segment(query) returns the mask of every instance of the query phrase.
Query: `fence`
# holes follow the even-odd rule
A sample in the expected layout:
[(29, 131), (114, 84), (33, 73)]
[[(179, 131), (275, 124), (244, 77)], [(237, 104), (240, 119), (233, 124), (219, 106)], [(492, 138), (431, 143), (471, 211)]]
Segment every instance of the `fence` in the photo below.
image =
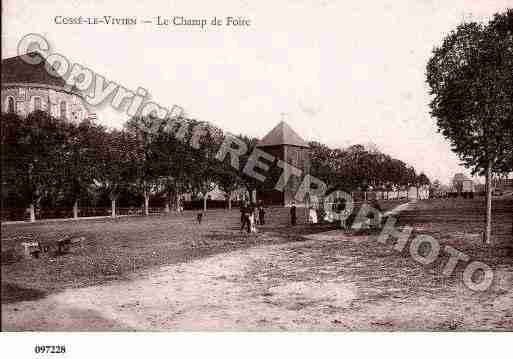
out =
[[(36, 208), (36, 220), (73, 218), (73, 208)], [(27, 209), (23, 208), (2, 208), (0, 211), (0, 221), (23, 221), (29, 219), (29, 213)], [(78, 218), (89, 217), (98, 217), (111, 216), (111, 207), (78, 207)], [(144, 207), (116, 207), (116, 216), (122, 216), (133, 215), (135, 216), (144, 214)], [(227, 202), (222, 200), (207, 200), (207, 209), (226, 209), (228, 206)], [(203, 210), (203, 200), (194, 200), (192, 201), (185, 201), (184, 206), (185, 210)], [(149, 215), (159, 215), (165, 213), (165, 207), (149, 207)], [(232, 207), (236, 208), (240, 206), (240, 201), (232, 201)]]

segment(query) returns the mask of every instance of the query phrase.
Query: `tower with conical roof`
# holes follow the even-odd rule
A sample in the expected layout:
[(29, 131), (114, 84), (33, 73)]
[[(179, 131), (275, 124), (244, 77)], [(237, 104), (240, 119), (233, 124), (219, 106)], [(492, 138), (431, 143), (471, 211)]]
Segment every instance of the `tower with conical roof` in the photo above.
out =
[[(276, 126), (269, 133), (258, 142), (257, 147), (262, 150), (270, 154), (276, 158), (275, 166), (269, 175), (262, 189), (257, 192), (257, 199), (262, 201), (267, 205), (280, 205), (284, 206), (288, 205), (293, 201), (300, 202), (304, 199), (295, 198), (296, 194), (305, 175), (310, 173), (310, 161), (309, 146), (286, 122), (282, 121)], [(296, 170), (293, 170), (290, 176), (284, 176), (289, 178), (282, 191), (276, 190), (276, 186), (283, 171), (288, 171), (287, 166), (277, 166), (277, 161), (282, 161), (302, 171), (300, 176), (295, 175)]]

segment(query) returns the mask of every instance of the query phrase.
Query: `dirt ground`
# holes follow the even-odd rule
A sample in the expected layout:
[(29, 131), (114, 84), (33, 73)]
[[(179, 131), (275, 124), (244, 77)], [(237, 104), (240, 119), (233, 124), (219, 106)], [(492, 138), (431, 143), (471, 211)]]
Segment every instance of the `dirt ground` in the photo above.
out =
[[(2, 307), (4, 329), (9, 330), (118, 330), (400, 330), (462, 330), (513, 329), (513, 311), (512, 270), (504, 268), (500, 274), (501, 281), (487, 294), (476, 294), (465, 288), (461, 282), (443, 283), (414, 265), (400, 268), (394, 265), (372, 273), (373, 259), (348, 255), (343, 249), (355, 240), (364, 241), (370, 246), (375, 245), (370, 238), (346, 238), (334, 234), (313, 235), (314, 239), (303, 242), (266, 246), (228, 253), (170, 266), (153, 271), (133, 280), (65, 291), (40, 300), (9, 304)], [(423, 282), (419, 287), (411, 285), (413, 281)]]
[[(301, 239), (285, 242), (276, 240), (277, 233), (262, 233), (254, 246), (162, 266), (154, 266), (132, 273), (123, 280), (116, 280), (97, 285), (64, 289), (38, 299), (2, 303), (2, 330), (84, 331), (97, 330), (365, 330), (513, 330), (513, 269), (511, 257), (502, 255), (492, 264), (496, 277), (491, 288), (484, 292), (473, 292), (462, 285), (461, 270), (448, 278), (441, 276), (441, 261), (427, 268), (417, 263), (406, 253), (397, 253), (391, 245), (377, 243), (375, 235), (329, 231), (303, 235)], [(462, 239), (457, 229), (447, 222), (443, 225), (447, 230), (440, 240), (453, 245)], [(413, 212), (426, 213), (429, 209), (424, 204), (411, 206), (403, 218), (411, 222)], [(474, 246), (459, 248), (479, 257), (481, 252)], [(468, 230), (464, 236), (470, 244), (476, 238)], [(418, 225), (419, 232), (426, 231), (426, 222)]]

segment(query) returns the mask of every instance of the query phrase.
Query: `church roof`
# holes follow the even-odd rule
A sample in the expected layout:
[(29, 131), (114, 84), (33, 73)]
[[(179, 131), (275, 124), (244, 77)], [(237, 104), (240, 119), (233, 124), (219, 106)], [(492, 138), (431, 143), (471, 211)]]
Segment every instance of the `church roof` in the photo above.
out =
[(309, 146), (286, 122), (282, 121), (274, 128), (262, 139), (258, 143), (258, 147), (268, 146), (289, 145), (308, 148)]
[(7, 83), (34, 83), (61, 87), (65, 87), (65, 81), (60, 77), (56, 77), (49, 74), (45, 67), (46, 61), (38, 52), (33, 52), (26, 55), (34, 58), (38, 57), (42, 60), (39, 64), (33, 65), (26, 62), (20, 56), (4, 59), (1, 61), (1, 80), (2, 84)]

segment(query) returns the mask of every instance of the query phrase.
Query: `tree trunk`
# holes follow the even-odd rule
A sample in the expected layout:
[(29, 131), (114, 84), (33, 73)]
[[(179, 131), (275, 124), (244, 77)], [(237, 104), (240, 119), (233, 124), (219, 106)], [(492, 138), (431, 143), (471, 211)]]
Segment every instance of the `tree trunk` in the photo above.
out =
[(228, 197), (228, 210), (230, 210), (231, 212), (232, 206), (232, 198), (230, 194)]
[(487, 244), (491, 244), (492, 222), (492, 185), (491, 181), (492, 173), (492, 168), (493, 164), (492, 161), (489, 161), (487, 166), (486, 173), (486, 218), (485, 227), (484, 242)]
[(36, 221), (35, 212), (35, 207), (34, 203), (31, 203), (29, 206), (29, 214), (30, 222), (34, 222)]
[(204, 195), (203, 200), (203, 211), (206, 211), (207, 209), (207, 197), (208, 196)]
[(149, 195), (147, 191), (145, 191), (144, 194), (144, 214), (145, 216), (149, 216)]
[(78, 200), (75, 200), (73, 207), (73, 219), (78, 219)]
[(111, 217), (114, 218), (116, 217), (116, 200), (115, 198), (111, 198)]

